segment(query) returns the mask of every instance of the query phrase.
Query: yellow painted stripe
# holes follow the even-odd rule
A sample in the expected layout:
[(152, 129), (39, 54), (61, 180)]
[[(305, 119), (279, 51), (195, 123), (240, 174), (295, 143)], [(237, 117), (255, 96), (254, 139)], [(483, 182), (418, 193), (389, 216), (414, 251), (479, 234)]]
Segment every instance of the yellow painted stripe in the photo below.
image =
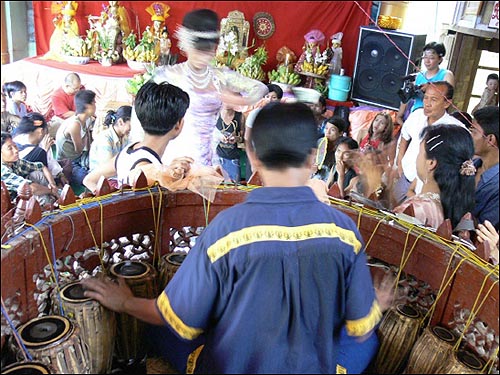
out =
[(162, 292), (158, 298), (156, 303), (161, 313), (164, 318), (168, 323), (181, 337), (185, 339), (192, 340), (199, 336), (203, 331), (203, 329), (188, 326), (176, 315), (171, 306), (168, 297), (165, 292)]
[(256, 242), (271, 241), (299, 241), (317, 238), (338, 238), (343, 242), (353, 247), (356, 254), (361, 250), (361, 244), (355, 235), (353, 231), (339, 227), (332, 223), (316, 223), (302, 226), (290, 227), (275, 225), (265, 225), (249, 227), (231, 233), (217, 241), (207, 249), (207, 254), (211, 262), (213, 263), (225, 255), (233, 249)]
[(368, 315), (360, 319), (356, 320), (346, 320), (346, 327), (347, 331), (350, 336), (355, 336), (359, 337), (365, 335), (374, 328), (376, 324), (380, 321), (382, 317), (382, 313), (379, 306), (377, 301), (375, 299)]

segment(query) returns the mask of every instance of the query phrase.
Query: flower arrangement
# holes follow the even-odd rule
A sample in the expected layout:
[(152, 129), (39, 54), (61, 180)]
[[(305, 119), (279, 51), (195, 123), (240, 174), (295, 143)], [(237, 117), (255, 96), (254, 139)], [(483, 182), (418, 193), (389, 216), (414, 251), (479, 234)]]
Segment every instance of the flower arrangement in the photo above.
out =
[(243, 63), (242, 52), (238, 44), (238, 40), (237, 36), (233, 30), (230, 30), (229, 32), (220, 36), (219, 44), (216, 53), (216, 66), (227, 66), (233, 69), (237, 69), (239, 65)]

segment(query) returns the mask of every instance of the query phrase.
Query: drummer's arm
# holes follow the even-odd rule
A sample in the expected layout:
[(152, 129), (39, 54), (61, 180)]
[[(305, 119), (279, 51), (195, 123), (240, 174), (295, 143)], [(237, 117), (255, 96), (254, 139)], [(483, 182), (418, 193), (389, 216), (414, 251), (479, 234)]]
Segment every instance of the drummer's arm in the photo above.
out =
[(116, 156), (112, 157), (114, 158), (108, 160), (104, 163), (100, 165), (88, 173), (83, 180), (83, 185), (92, 192), (95, 193), (100, 178), (103, 176), (107, 178), (115, 176), (116, 174), (115, 162)]
[(156, 325), (165, 325), (159, 312), (156, 307), (155, 299), (148, 299), (135, 297), (130, 289), (124, 280), (120, 278), (117, 282), (106, 279), (97, 278), (93, 277), (82, 280), (82, 284), (85, 291), (84, 296), (95, 299), (108, 309), (120, 313), (126, 313), (145, 322)]
[(155, 325), (166, 325), (160, 314), (156, 306), (156, 299), (149, 299), (134, 297), (125, 300), (124, 305), (124, 312), (141, 320), (148, 323)]

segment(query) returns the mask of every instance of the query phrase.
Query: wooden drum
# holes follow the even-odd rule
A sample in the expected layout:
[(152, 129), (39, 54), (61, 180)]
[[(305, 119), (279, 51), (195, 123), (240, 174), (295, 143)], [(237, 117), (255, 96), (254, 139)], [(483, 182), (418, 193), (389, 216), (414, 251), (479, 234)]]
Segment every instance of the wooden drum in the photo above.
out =
[(405, 372), (407, 374), (434, 374), (442, 365), (448, 361), (453, 351), (453, 346), (456, 340), (456, 339), (452, 332), (443, 327), (437, 326), (427, 327), (418, 339), (412, 349)]
[(161, 257), (160, 265), (159, 270), (159, 288), (160, 286), (159, 292), (161, 293), (168, 283), (173, 277), (176, 272), (181, 265), (188, 253), (180, 252), (173, 252), (165, 255)]
[[(122, 313), (116, 315), (117, 325), (116, 353), (119, 360), (130, 362), (144, 360), (146, 353), (146, 345), (144, 333), (147, 324), (127, 314)], [(124, 279), (136, 297), (152, 299), (157, 297), (157, 273), (153, 266), (144, 262), (127, 260), (111, 266), (110, 273), (113, 278), (120, 278)]]
[(3, 374), (22, 375), (20, 374), (26, 375), (33, 374), (31, 375), (46, 374), (51, 374), (49, 367), (44, 364), (40, 362), (31, 362), (27, 361), (25, 362), (17, 362), (9, 365), (1, 369), (1, 373)]
[(457, 352), (453, 352), (448, 361), (441, 366), (436, 373), (439, 374), (479, 374), (484, 373), (483, 368), (484, 370), (485, 363), (478, 357), (474, 354), (466, 350), (461, 350)]
[(381, 374), (393, 374), (400, 373), (403, 368), (415, 342), (418, 337), (422, 318), (420, 314), (416, 309), (409, 305), (400, 304), (387, 311), (382, 321), (378, 330), (378, 335), (380, 343), (380, 347), (374, 365), (374, 372)]
[(88, 345), (90, 368), (90, 373), (109, 373), (111, 370), (115, 341), (116, 329), (116, 324), (115, 313), (101, 305), (100, 303), (83, 295), (84, 290), (80, 282), (76, 281), (68, 284), (61, 288), (60, 295), (65, 315), (69, 318), (77, 323), (81, 330), (82, 336)]
[[(18, 332), (24, 345), (34, 360), (39, 361), (54, 369), (55, 373), (66, 374), (86, 374), (90, 373), (90, 369), (89, 356), (86, 344), (80, 334), (80, 328), (66, 317), (55, 315), (50, 315), (30, 320), (19, 328)], [(22, 359), (22, 353), (18, 351), (18, 359)]]

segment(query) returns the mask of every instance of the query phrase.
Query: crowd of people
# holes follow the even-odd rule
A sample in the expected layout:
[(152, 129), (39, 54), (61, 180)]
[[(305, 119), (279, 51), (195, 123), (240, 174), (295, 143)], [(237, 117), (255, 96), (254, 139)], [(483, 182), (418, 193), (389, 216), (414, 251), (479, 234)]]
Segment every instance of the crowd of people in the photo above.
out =
[(94, 278), (84, 281), (87, 296), (118, 312), (125, 312), (162, 329), (157, 345), (171, 348), (162, 352), (179, 371), (189, 371), (187, 363), (195, 364), (197, 372), (211, 373), (244, 372), (337, 372), (339, 364), (349, 372), (365, 370), (372, 357), (352, 365), (361, 345), (377, 348), (375, 331), (385, 309), (391, 304), (391, 282), (374, 285), (367, 267), (363, 239), (353, 221), (321, 199), (308, 185), (313, 181), (328, 190), (337, 185), (340, 199), (358, 195), (383, 202), (386, 208), (402, 214), (411, 206), (417, 221), (436, 229), (448, 218), (454, 230), (468, 212), (474, 216), (478, 241), (490, 244), (492, 262), (498, 264), (499, 197), (498, 168), (499, 109), (498, 104), (498, 76), (489, 76), (482, 100), (471, 114), (453, 112), (454, 73), (439, 67), (446, 52), (441, 43), (429, 43), (423, 49), (425, 70), (417, 78), (423, 96), (415, 100), (406, 118), (380, 111), (360, 139), (352, 138), (348, 119), (327, 111), (324, 98), (317, 103), (286, 102), (280, 87), (246, 78), (231, 70), (212, 67), (219, 36), (219, 19), (216, 13), (204, 8), (187, 13), (175, 33), (187, 61), (162, 67), (138, 91), (133, 106), (123, 106), (108, 112), (104, 121), (107, 129), (93, 136), (96, 93), (83, 87), (79, 76), (72, 72), (53, 96), (53, 118), (48, 119), (26, 107), (26, 85), (17, 81), (4, 84), (2, 116), (2, 179), (14, 201), (22, 184), (29, 182), (32, 192), (45, 205), (55, 201), (65, 183), (80, 184), (93, 193), (103, 175), (118, 187), (131, 184), (139, 169), (152, 181), (160, 173), (173, 181), (182, 179), (196, 166), (216, 166), (226, 182), (240, 184), (242, 145), (248, 160), (246, 178), (258, 171), (264, 187), (250, 192), (246, 201), (222, 212), (208, 225), (180, 269), (158, 298), (151, 300), (136, 298), (125, 284)]

